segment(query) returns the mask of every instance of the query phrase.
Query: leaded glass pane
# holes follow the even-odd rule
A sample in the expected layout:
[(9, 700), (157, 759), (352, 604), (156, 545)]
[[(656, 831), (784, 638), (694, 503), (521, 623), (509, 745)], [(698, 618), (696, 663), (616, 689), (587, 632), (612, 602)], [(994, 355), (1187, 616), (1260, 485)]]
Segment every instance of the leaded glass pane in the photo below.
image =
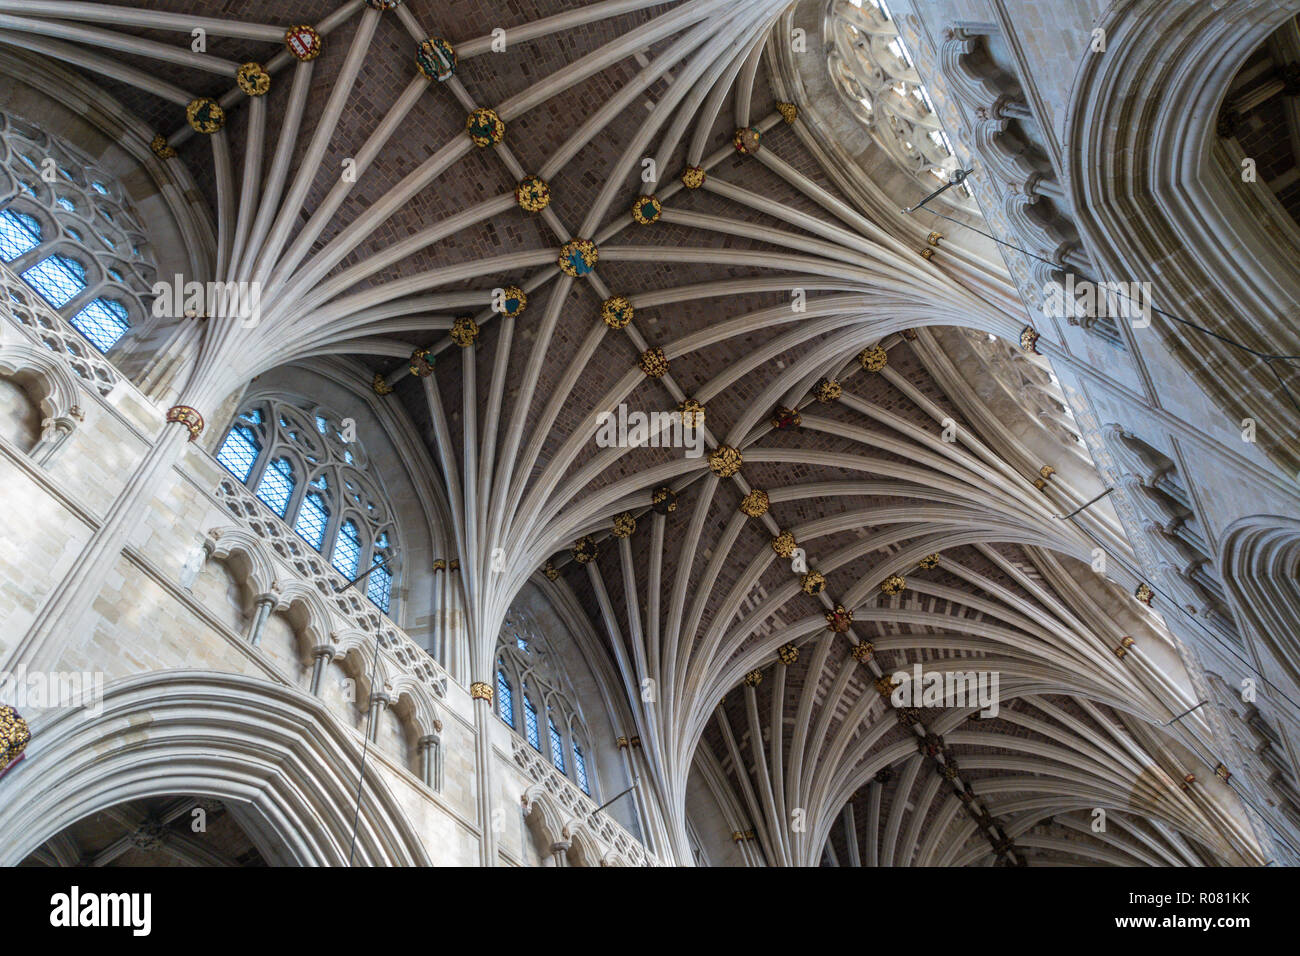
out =
[(107, 352), (125, 333), (129, 328), (126, 308), (116, 301), (103, 299), (96, 299), (90, 303), (79, 313), (71, 319), (71, 324), (90, 340), (102, 352)]
[(562, 737), (555, 725), (553, 720), (548, 716), (548, 728), (552, 763), (561, 773), (565, 772), (564, 750)]
[(581, 749), (575, 740), (573, 747), (573, 751), (576, 777), (580, 787), (586, 793), (590, 795), (589, 781), (585, 764), (585, 759)]
[(524, 699), (525, 729), (528, 741), (537, 751), (541, 752), (537, 713), (529, 697), (525, 694)]
[(503, 721), (513, 728), (514, 724), (513, 715), (513, 700), (511, 687), (504, 671), (499, 669), (497, 675), (497, 687), (498, 709), (499, 715)]
[(346, 578), (350, 580), (356, 576), (358, 569), (361, 548), (358, 529), (354, 522), (351, 519), (344, 521), (336, 540), (332, 558), (332, 563), (335, 569)]
[(44, 260), (26, 271), (23, 275), (24, 280), (56, 308), (64, 306), (86, 287), (84, 266), (74, 260), (60, 255), (55, 255)]
[(39, 245), (42, 235), (39, 223), (33, 217), (10, 210), (0, 213), (0, 258), (7, 262), (15, 259)]
[(329, 510), (322, 495), (314, 492), (306, 495), (295, 522), (295, 531), (318, 551), (323, 550), (324, 537), (329, 518)]
[(270, 463), (263, 475), (256, 492), (257, 497), (270, 507), (280, 517), (284, 518), (292, 495), (295, 483), (292, 466), (286, 458), (278, 458)]
[(241, 481), (247, 481), (261, 448), (252, 430), (238, 425), (231, 430), (217, 455), (217, 460)]
[[(392, 575), (386, 567), (376, 567), (368, 577), (367, 595), (374, 604), (386, 613), (389, 611), (391, 593)], [(377, 565), (382, 558), (376, 554), (373, 564)]]

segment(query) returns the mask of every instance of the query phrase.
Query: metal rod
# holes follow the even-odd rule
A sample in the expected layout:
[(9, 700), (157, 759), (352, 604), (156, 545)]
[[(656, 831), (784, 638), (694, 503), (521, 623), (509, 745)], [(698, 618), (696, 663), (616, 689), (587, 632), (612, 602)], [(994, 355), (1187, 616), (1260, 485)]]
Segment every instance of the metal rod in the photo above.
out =
[(594, 812), (598, 813), (634, 789), (639, 782), (639, 774), (634, 780), (633, 784), (600, 806)]
[(373, 571), (386, 566), (392, 558), (386, 558), (381, 561), (373, 563), (369, 569), (359, 576), (348, 582), (343, 587), (335, 587), (335, 593), (341, 593), (347, 590), (370, 575)]
[(1201, 702), (1179, 714), (1162, 726), (1168, 727), (1173, 723), (1180, 720), (1185, 716), (1205, 705), (1209, 701), (1201, 701)]
[(961, 184), (973, 171), (972, 169), (964, 170), (960, 169), (954, 172), (949, 182), (945, 184), (930, 194), (915, 206), (906, 208), (901, 211), (905, 214), (909, 214), (923, 207), (929, 202), (936, 197), (954, 186)]
[(1089, 501), (1067, 515), (1056, 515), (1057, 519), (1066, 520), (1073, 517), (1090, 506), (1113, 492), (1116, 489), (1112, 487), (1107, 489)]

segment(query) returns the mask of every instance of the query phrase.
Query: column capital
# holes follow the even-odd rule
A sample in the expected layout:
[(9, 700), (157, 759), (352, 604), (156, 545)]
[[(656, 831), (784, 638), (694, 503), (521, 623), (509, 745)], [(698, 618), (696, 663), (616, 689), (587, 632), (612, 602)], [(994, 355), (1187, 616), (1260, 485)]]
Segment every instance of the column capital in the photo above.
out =
[(475, 700), (484, 700), (490, 705), (493, 699), (493, 689), (491, 685), (482, 681), (474, 681), (470, 687), (471, 698)]

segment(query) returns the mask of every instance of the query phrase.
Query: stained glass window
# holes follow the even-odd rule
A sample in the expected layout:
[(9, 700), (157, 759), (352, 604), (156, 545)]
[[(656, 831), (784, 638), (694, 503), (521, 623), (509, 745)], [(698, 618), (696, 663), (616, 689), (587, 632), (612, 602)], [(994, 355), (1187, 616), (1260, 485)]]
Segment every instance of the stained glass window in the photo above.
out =
[(41, 228), (37, 220), (30, 216), (10, 210), (5, 210), (0, 216), (0, 259), (10, 262), (39, 245), (42, 238)]
[(61, 255), (54, 255), (42, 261), (25, 272), (21, 277), (55, 308), (64, 306), (86, 287), (85, 276), (85, 268), (77, 261)]
[(563, 740), (552, 718), (548, 714), (548, 728), (552, 763), (561, 773), (565, 773), (565, 764)]
[(513, 698), (510, 684), (503, 669), (499, 669), (497, 673), (497, 690), (498, 712), (501, 719), (513, 728), (514, 724), (513, 711)]
[(573, 750), (575, 771), (579, 785), (584, 792), (590, 795), (589, 781), (584, 756), (580, 747), (576, 741), (573, 743)]
[(241, 481), (247, 481), (261, 448), (253, 431), (249, 427), (237, 426), (231, 430), (217, 455), (217, 460)]
[(268, 465), (257, 488), (256, 495), (281, 518), (286, 515), (289, 502), (292, 496), (295, 483), (292, 466), (287, 458), (278, 458)]
[(361, 548), (358, 529), (353, 520), (349, 519), (344, 521), (335, 543), (332, 561), (334, 568), (347, 579), (351, 580), (357, 575)]
[(71, 324), (90, 340), (101, 352), (107, 352), (126, 332), (129, 328), (127, 309), (117, 301), (100, 298), (93, 301), (70, 320)]
[[(950, 140), (943, 133), (932, 98), (921, 82), (915, 63), (883, 0), (849, 0), (849, 4), (833, 4), (825, 23), (829, 71), (851, 111), (855, 113), (879, 145), (897, 164), (919, 179), (927, 191), (937, 184), (949, 182), (959, 163)], [(973, 208), (973, 194), (965, 181), (945, 195), (945, 200)]]
[[(392, 574), (386, 567), (376, 567), (368, 577), (367, 595), (374, 604), (386, 613), (389, 611), (391, 594)], [(377, 566), (383, 559), (380, 555), (376, 554), (372, 563)]]
[[(107, 353), (128, 333), (137, 319), (149, 313), (151, 301), (145, 291), (153, 285), (155, 263), (136, 243), (133, 254), (106, 262), (102, 277), (92, 265), (106, 248), (96, 241), (87, 249), (91, 234), (83, 236), (84, 226), (70, 220), (70, 212), (87, 218), (99, 212), (103, 223), (115, 227), (102, 231), (95, 237), (121, 253), (133, 243), (115, 230), (130, 232), (143, 229), (133, 206), (94, 161), (71, 146), (0, 113), (0, 163), (20, 183), (25, 199), (43, 206), (58, 224), (57, 228), (43, 227), (36, 217), (13, 208), (0, 210), (0, 260), (12, 262), (29, 257), (36, 264), (25, 268), (21, 278), (99, 350)], [(27, 175), (29, 169), (52, 181), (49, 171), (57, 170), (61, 177), (51, 185), (39, 184)], [(93, 287), (94, 301), (81, 301), (83, 295)]]
[(307, 493), (294, 526), (296, 532), (319, 552), (323, 550), (325, 533), (329, 520), (329, 510), (322, 495), (315, 492)]
[[(394, 613), (399, 559), (392, 506), (379, 483), (364, 470), (365, 452), (359, 443), (350, 444), (358, 453), (353, 459), (342, 440), (340, 418), (327, 409), (268, 397), (253, 400), (237, 413), (217, 458), (233, 475), (251, 486), (256, 485), (256, 496), (326, 558), (333, 569), (350, 582), (359, 578), (356, 590), (385, 613)], [(295, 484), (302, 476), (293, 472), (294, 467), (315, 477), (296, 495)]]
[(529, 697), (525, 693), (524, 698), (525, 728), (528, 741), (537, 751), (541, 751), (537, 713)]

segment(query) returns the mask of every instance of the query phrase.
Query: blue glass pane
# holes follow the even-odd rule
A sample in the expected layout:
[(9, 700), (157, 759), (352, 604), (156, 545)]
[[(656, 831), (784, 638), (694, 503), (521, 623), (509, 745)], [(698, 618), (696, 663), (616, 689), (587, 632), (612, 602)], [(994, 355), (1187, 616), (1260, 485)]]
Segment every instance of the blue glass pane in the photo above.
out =
[[(389, 611), (391, 593), (392, 575), (385, 567), (376, 567), (368, 577), (367, 595), (374, 604), (386, 613)], [(378, 563), (382, 559), (379, 555), (375, 555), (374, 564)]]
[(311, 492), (305, 498), (295, 523), (295, 531), (318, 551), (322, 551), (325, 532), (329, 517), (329, 511), (322, 496)]
[(239, 417), (253, 424), (262, 424), (264, 420), (261, 409), (251, 409), (241, 413)]
[(85, 288), (85, 269), (81, 264), (72, 259), (56, 254), (44, 260), (25, 272), (22, 277), (55, 308), (63, 307)]
[(42, 235), (39, 223), (32, 217), (9, 210), (0, 213), (0, 258), (7, 262), (15, 259), (39, 245)]
[(579, 785), (584, 792), (590, 795), (589, 782), (583, 754), (577, 743), (575, 742), (573, 748), (576, 775)]
[(498, 713), (502, 720), (512, 727), (514, 726), (513, 707), (513, 699), (510, 685), (503, 670), (498, 670), (497, 683)]
[(328, 420), (322, 416), (318, 415), (315, 418), (317, 428), (320, 434), (324, 435), (327, 434), (328, 428)]
[(246, 482), (261, 449), (252, 430), (240, 425), (231, 430), (217, 455), (217, 460), (241, 481)]
[(60, 197), (57, 201), (61, 207), (70, 212), (75, 212), (77, 207), (72, 201), (64, 197)]
[(540, 752), (540, 740), (537, 713), (530, 699), (525, 694), (524, 699), (525, 727), (528, 741), (534, 748)]
[(357, 527), (353, 521), (349, 519), (343, 523), (335, 543), (331, 562), (334, 568), (348, 580), (352, 580), (357, 574), (361, 549), (359, 535)]
[(553, 764), (561, 773), (565, 773), (565, 764), (563, 743), (562, 738), (552, 719), (548, 715), (548, 726), (551, 755)]
[(96, 298), (71, 320), (71, 324), (81, 332), (102, 352), (107, 352), (125, 333), (129, 327), (126, 308), (116, 301)]
[(285, 516), (295, 483), (292, 467), (287, 459), (279, 458), (270, 463), (263, 475), (256, 492), (257, 497), (281, 517)]
[(106, 196), (109, 194), (107, 189), (104, 185), (97, 181), (93, 181), (91, 185), (94, 190), (100, 194)]

